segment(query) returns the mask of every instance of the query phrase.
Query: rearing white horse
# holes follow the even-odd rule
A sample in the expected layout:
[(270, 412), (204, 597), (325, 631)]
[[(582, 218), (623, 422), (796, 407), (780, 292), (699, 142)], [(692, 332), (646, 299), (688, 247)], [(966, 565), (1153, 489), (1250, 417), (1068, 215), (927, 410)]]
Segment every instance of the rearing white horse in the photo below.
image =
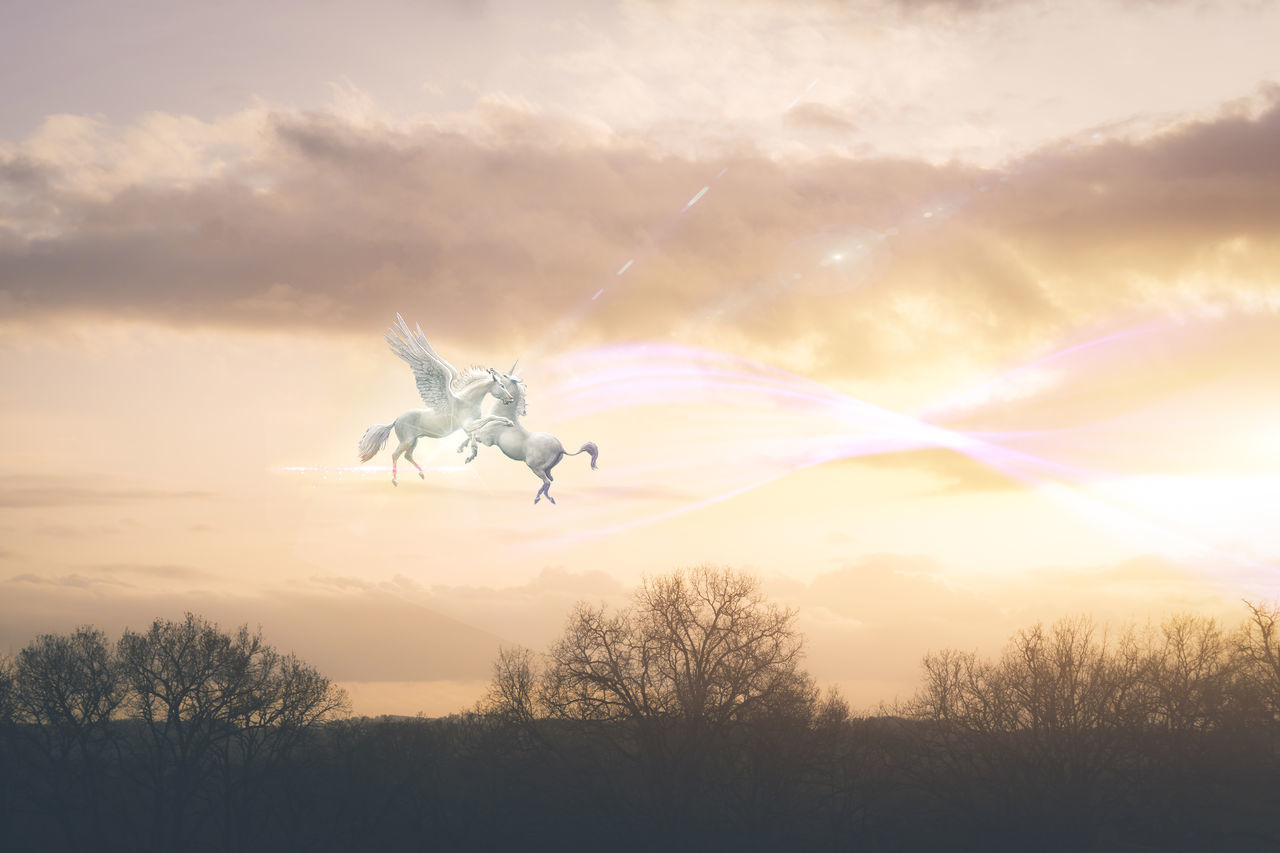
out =
[(492, 420), (470, 431), (460, 451), (469, 444), (473, 450), (465, 461), (469, 463), (477, 456), (478, 443), (488, 446), (497, 445), (508, 458), (524, 462), (543, 482), (534, 499), (535, 505), (544, 494), (553, 505), (557, 501), (548, 493), (553, 480), (550, 471), (565, 455), (576, 455), (586, 451), (591, 457), (591, 469), (597, 469), (598, 448), (594, 442), (585, 442), (578, 451), (566, 452), (560, 441), (553, 435), (542, 432), (532, 433), (519, 423), (519, 416), (526, 414), (526, 400), (523, 381), (514, 375), (515, 365), (510, 373), (501, 375), (504, 385), (512, 391), (514, 399), (510, 401), (499, 401), (491, 406), (488, 415)]
[(368, 428), (358, 445), (361, 461), (366, 462), (382, 450), (393, 428), (400, 443), (392, 454), (393, 485), (397, 484), (397, 460), (403, 454), (418, 471), (420, 477), (425, 478), (423, 471), (413, 458), (412, 453), (420, 437), (442, 438), (461, 428), (470, 435), (483, 426), (513, 423), (505, 418), (481, 417), (480, 406), (485, 396), (491, 394), (502, 403), (512, 403), (515, 399), (499, 373), (495, 369), (473, 366), (461, 373), (434, 351), (418, 326), (415, 331), (411, 331), (401, 316), (397, 314), (398, 328), (393, 327), (385, 337), (394, 352), (411, 366), (421, 397), (429, 408), (406, 411), (390, 424), (376, 424)]

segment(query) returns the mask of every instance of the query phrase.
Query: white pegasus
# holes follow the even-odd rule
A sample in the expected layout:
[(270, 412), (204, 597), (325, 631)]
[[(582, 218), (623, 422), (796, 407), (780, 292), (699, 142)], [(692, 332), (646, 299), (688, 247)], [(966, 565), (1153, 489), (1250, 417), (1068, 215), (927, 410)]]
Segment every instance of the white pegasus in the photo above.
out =
[(393, 429), (400, 442), (392, 454), (392, 483), (397, 485), (397, 462), (402, 453), (418, 471), (420, 478), (426, 476), (411, 455), (421, 437), (442, 438), (460, 429), (472, 436), (475, 430), (491, 424), (512, 425), (511, 421), (503, 417), (481, 416), (480, 407), (484, 397), (491, 394), (499, 401), (508, 404), (515, 400), (500, 374), (493, 369), (473, 366), (461, 373), (433, 350), (418, 325), (412, 332), (402, 317), (397, 313), (398, 327), (392, 327), (384, 336), (394, 352), (412, 367), (419, 393), (428, 408), (406, 411), (389, 424), (375, 424), (368, 429), (358, 444), (361, 461), (367, 462), (381, 451)]
[(565, 457), (587, 452), (591, 458), (591, 469), (597, 469), (598, 449), (594, 442), (587, 441), (577, 451), (567, 452), (560, 441), (554, 435), (543, 432), (531, 432), (518, 421), (527, 412), (524, 382), (516, 376), (514, 364), (511, 372), (500, 377), (514, 395), (513, 400), (501, 400), (490, 407), (488, 423), (479, 423), (475, 429), (468, 431), (468, 437), (460, 451), (469, 444), (473, 450), (465, 461), (469, 463), (477, 456), (478, 444), (497, 446), (510, 459), (525, 462), (532, 472), (543, 481), (534, 498), (534, 505), (545, 495), (552, 505), (557, 501), (548, 493), (553, 480), (551, 469)]

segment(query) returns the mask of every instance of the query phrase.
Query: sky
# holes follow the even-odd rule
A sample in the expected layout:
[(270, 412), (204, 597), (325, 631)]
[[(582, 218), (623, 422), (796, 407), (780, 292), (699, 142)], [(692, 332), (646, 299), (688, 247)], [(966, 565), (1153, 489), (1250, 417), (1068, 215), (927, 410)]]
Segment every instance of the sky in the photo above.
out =
[[(1016, 628), (1083, 612), (1116, 628), (1186, 611), (1236, 621), (1244, 600), (1280, 599), (1280, 357), (1280, 5), (1256, 0), (1086, 0), (1074, 4), (1004, 0), (299, 3), (13, 2), (0, 32), (0, 554), (0, 652), (14, 653), (38, 634), (91, 623), (112, 633), (193, 610), (230, 627), (248, 622), (346, 687), (356, 713), (450, 714), (478, 699), (500, 644), (547, 648), (576, 600), (622, 605), (643, 576), (708, 562), (754, 573), (772, 599), (796, 608), (812, 674), (865, 709), (911, 694), (924, 653), (946, 647), (995, 652)], [(518, 366), (529, 392), (527, 427), (600, 447), (599, 470), (577, 455), (554, 469), (556, 505), (531, 503), (540, 481), (492, 447), (464, 465), (456, 436), (419, 445), (424, 479), (405, 466), (393, 487), (387, 451), (361, 466), (355, 444), (367, 428), (421, 406), (411, 372), (381, 338), (399, 312), (453, 365)]]

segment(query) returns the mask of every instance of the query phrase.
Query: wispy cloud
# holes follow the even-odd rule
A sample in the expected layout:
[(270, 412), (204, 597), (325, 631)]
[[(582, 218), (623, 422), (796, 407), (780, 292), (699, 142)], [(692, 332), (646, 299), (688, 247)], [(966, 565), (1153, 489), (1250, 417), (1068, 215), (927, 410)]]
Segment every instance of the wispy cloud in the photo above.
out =
[(48, 482), (25, 476), (0, 477), (0, 506), (13, 509), (70, 506), (105, 505), (154, 501), (199, 500), (213, 497), (215, 493), (196, 490), (120, 489), (98, 489), (61, 479)]

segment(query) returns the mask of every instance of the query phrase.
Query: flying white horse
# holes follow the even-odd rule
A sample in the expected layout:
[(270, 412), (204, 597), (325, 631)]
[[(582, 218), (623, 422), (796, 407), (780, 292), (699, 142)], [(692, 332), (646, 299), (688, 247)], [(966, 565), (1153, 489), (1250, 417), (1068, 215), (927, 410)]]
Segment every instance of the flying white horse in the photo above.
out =
[(490, 421), (468, 432), (468, 438), (458, 450), (470, 444), (472, 451), (465, 461), (469, 463), (477, 456), (478, 443), (488, 446), (497, 445), (508, 458), (524, 462), (543, 482), (534, 499), (535, 505), (544, 494), (553, 505), (557, 501), (548, 493), (553, 479), (550, 471), (565, 456), (588, 452), (591, 457), (591, 469), (597, 469), (598, 448), (594, 442), (586, 442), (576, 451), (567, 453), (556, 436), (543, 432), (531, 432), (519, 423), (519, 416), (526, 414), (526, 399), (523, 381), (514, 375), (514, 364), (511, 373), (500, 375), (503, 382), (514, 394), (514, 400), (495, 402), (488, 412)]
[(515, 399), (498, 372), (493, 369), (473, 366), (461, 373), (434, 351), (419, 326), (412, 332), (402, 317), (397, 313), (398, 328), (394, 327), (384, 336), (394, 352), (412, 368), (421, 397), (428, 408), (406, 411), (390, 424), (376, 424), (368, 428), (358, 445), (361, 461), (366, 462), (380, 452), (393, 428), (400, 443), (392, 454), (392, 485), (397, 484), (397, 461), (402, 454), (418, 470), (419, 476), (425, 478), (423, 471), (411, 455), (420, 437), (442, 438), (459, 429), (473, 435), (475, 430), (487, 425), (512, 425), (506, 418), (481, 417), (480, 405), (486, 395), (491, 394), (498, 400), (510, 404)]

